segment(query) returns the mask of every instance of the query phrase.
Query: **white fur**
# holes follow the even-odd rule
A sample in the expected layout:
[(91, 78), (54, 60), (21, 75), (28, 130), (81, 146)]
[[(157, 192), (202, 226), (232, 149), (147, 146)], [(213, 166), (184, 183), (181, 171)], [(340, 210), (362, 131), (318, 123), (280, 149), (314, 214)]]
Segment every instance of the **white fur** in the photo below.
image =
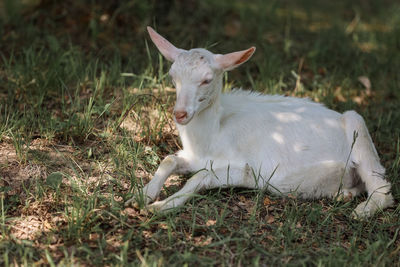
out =
[[(225, 94), (221, 94), (223, 72), (241, 64), (251, 57), (254, 48), (225, 55), (215, 55), (205, 49), (194, 49), (187, 51), (176, 48), (164, 39), (150, 28), (149, 33), (161, 53), (173, 62), (170, 73), (176, 85), (177, 93), (176, 111), (186, 112), (187, 116), (176, 125), (184, 148), (176, 154), (168, 156), (161, 163), (152, 180), (142, 189), (148, 203), (156, 199), (166, 179), (173, 173), (178, 174), (196, 172), (181, 190), (164, 200), (155, 202), (150, 205), (151, 209), (164, 210), (182, 205), (194, 193), (210, 188), (237, 186), (251, 188), (268, 188), (272, 193), (285, 194), (291, 193), (306, 198), (333, 197), (340, 196), (353, 197), (366, 189), (370, 198), (356, 207), (355, 214), (362, 217), (372, 215), (376, 210), (386, 208), (393, 203), (389, 182), (384, 179), (385, 170), (382, 166), (362, 117), (352, 110), (341, 114), (306, 99), (278, 96), (262, 95), (238, 90)], [(206, 80), (212, 82), (204, 84)], [(128, 203), (136, 201), (132, 199)]]

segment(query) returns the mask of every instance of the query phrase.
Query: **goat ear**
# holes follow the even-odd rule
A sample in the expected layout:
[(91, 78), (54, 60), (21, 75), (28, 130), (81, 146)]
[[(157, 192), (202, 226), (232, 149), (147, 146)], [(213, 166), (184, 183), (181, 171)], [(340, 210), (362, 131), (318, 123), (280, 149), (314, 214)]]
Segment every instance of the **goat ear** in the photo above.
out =
[(219, 68), (223, 69), (225, 71), (231, 70), (247, 61), (253, 54), (257, 48), (253, 47), (249, 48), (249, 49), (231, 53), (223, 55), (215, 55), (215, 59), (217, 63)]
[(167, 40), (159, 34), (152, 28), (148, 26), (147, 29), (151, 39), (158, 49), (163, 56), (168, 60), (174, 62), (178, 55), (184, 51), (185, 50), (179, 49), (177, 48), (173, 45)]

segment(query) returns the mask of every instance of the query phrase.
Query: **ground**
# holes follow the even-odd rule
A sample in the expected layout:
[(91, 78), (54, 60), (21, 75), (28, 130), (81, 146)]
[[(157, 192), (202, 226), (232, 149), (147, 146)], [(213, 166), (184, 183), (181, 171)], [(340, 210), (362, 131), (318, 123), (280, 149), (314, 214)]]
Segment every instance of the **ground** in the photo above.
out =
[[(117, 1), (37, 1), (1, 1), (0, 91), (0, 265), (65, 265), (70, 266), (181, 265), (330, 265), (400, 265), (399, 215), (400, 183), (399, 177), (400, 151), (400, 5), (395, 1), (268, 1), (255, 0), (247, 1)], [(271, 195), (267, 192), (237, 188), (207, 191), (193, 198), (183, 207), (166, 214), (151, 214), (142, 209), (123, 206), (152, 176), (161, 160), (181, 146), (171, 114), (175, 99), (174, 90), (167, 74), (169, 65), (158, 53), (146, 34), (146, 25), (151, 25), (176, 45), (183, 48), (205, 47), (216, 53), (225, 53), (257, 46), (257, 52), (251, 60), (225, 77), (225, 92), (232, 87), (241, 87), (264, 93), (308, 97), (340, 112), (353, 109), (364, 117), (392, 185), (396, 205), (367, 220), (359, 221), (351, 219), (351, 211), (367, 197), (363, 195), (351, 201), (337, 202), (327, 199), (304, 201), (291, 196), (285, 198)], [(188, 177), (174, 177), (169, 178), (161, 194), (161, 198), (176, 192)]]

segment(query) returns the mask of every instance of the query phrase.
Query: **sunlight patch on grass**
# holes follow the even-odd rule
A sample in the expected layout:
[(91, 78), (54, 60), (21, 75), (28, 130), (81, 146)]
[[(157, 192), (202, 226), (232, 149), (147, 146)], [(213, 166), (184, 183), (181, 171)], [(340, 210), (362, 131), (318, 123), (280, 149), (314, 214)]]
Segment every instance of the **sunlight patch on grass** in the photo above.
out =
[[(169, 5), (145, 1), (135, 4), (126, 2), (115, 8), (114, 4), (71, 1), (61, 4), (44, 1), (41, 7), (23, 16), (24, 20), (7, 22), (2, 29), (0, 87), (0, 265), (64, 264), (68, 266), (81, 265), (229, 265), (392, 265), (398, 263), (398, 223), (399, 206), (386, 210), (365, 222), (353, 222), (349, 217), (356, 203), (366, 199), (363, 195), (354, 201), (338, 203), (325, 199), (305, 202), (295, 197), (281, 198), (270, 195), (266, 192), (242, 189), (225, 189), (207, 191), (193, 198), (185, 206), (166, 215), (148, 213), (144, 210), (124, 206), (124, 202), (134, 196), (151, 178), (162, 158), (177, 151), (181, 146), (172, 117), (175, 94), (166, 72), (170, 63), (163, 61), (145, 35), (145, 25), (153, 25), (166, 33), (176, 45), (186, 48), (205, 45), (218, 54), (257, 45), (257, 52), (251, 62), (225, 76), (225, 93), (233, 87), (242, 87), (265, 93), (310, 98), (340, 112), (353, 108), (364, 116), (393, 186), (393, 196), (400, 199), (399, 166), (399, 89), (400, 84), (396, 70), (400, 68), (396, 46), (399, 35), (395, 1), (386, 5), (362, 1), (334, 3), (289, 2), (253, 0), (249, 2), (199, 1), (179, 1)], [(161, 198), (177, 190), (187, 177), (171, 177), (162, 191)], [(368, 78), (369, 88), (359, 77)], [(181, 10), (189, 12), (184, 17)]]

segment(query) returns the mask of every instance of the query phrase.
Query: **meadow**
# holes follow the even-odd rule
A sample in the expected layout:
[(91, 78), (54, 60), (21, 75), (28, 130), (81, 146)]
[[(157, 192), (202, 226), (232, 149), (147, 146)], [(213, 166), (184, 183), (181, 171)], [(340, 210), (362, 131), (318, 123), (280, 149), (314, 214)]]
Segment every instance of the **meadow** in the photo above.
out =
[[(207, 266), (400, 266), (400, 177), (400, 3), (394, 0), (314, 1), (309, 0), (291, 1), (234, 0), (230, 1), (153, 1), (17, 1), (3, 0), (0, 6), (0, 266)], [(143, 209), (124, 206), (124, 202), (140, 192), (140, 188), (150, 180), (158, 165), (165, 156), (178, 150), (181, 146), (171, 114), (175, 99), (175, 92), (168, 74), (169, 63), (161, 57), (145, 31), (149, 24), (177, 46), (185, 49), (204, 47), (215, 53), (226, 53), (256, 46), (258, 50), (250, 61), (226, 75), (224, 92), (239, 87), (267, 94), (307, 97), (339, 112), (354, 109), (364, 117), (390, 181), (396, 205), (366, 220), (352, 220), (351, 211), (368, 196), (363, 195), (350, 201), (338, 202), (328, 199), (305, 201), (292, 196), (282, 197), (243, 188), (211, 190), (195, 196), (183, 207), (166, 214), (152, 214)], [(168, 180), (161, 194), (161, 199), (177, 191), (188, 177), (174, 177)]]

